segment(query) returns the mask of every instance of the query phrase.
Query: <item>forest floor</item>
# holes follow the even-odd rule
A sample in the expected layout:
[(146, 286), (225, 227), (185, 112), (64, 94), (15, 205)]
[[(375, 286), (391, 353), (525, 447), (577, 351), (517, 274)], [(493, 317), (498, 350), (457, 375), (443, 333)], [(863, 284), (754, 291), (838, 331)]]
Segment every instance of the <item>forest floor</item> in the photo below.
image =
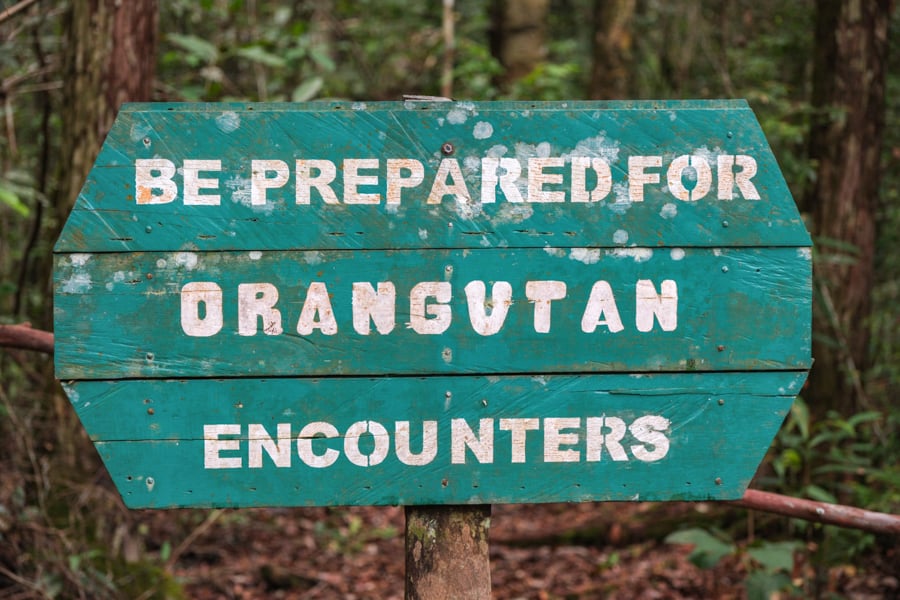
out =
[[(743, 539), (736, 547), (745, 550), (755, 527), (788, 534), (788, 521), (754, 517), (734, 508), (706, 503), (588, 503), (584, 504), (500, 505), (492, 507), (490, 550), (493, 596), (498, 599), (615, 599), (748, 598), (747, 583), (760, 568), (743, 550), (729, 553), (711, 568), (700, 569), (688, 559), (691, 547), (664, 542), (667, 534), (687, 526), (726, 527)], [(352, 508), (256, 509), (217, 511), (159, 511), (148, 513), (155, 535), (178, 537), (186, 525), (193, 530), (188, 543), (172, 539), (171, 571), (193, 599), (402, 599), (404, 586), (404, 510), (398, 507), (356, 507)], [(817, 571), (804, 558), (809, 552), (796, 552), (792, 572), (783, 574), (788, 590), (767, 597), (782, 599), (812, 597), (865, 599), (900, 598), (900, 550), (889, 546), (864, 559), (865, 566), (846, 565)], [(810, 550), (811, 542), (799, 549)]]

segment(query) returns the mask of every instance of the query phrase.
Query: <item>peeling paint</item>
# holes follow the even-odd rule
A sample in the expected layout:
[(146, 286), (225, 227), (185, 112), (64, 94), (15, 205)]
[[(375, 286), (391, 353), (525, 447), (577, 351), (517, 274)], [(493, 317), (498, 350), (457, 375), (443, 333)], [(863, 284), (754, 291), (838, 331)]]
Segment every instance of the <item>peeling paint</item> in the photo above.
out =
[(84, 267), (89, 260), (91, 259), (92, 255), (87, 253), (77, 253), (70, 255), (69, 259), (71, 264), (76, 267)]
[(235, 131), (240, 128), (241, 120), (239, 115), (233, 111), (225, 111), (215, 119), (217, 127), (223, 132), (227, 134)]
[(562, 248), (551, 247), (547, 246), (548, 247), (544, 247), (544, 250), (548, 255), (560, 258), (565, 258), (567, 255), (566, 250)]
[(665, 203), (661, 209), (659, 214), (662, 218), (666, 219), (670, 219), (674, 218), (677, 214), (677, 206), (673, 203)]
[(673, 261), (680, 261), (685, 257), (685, 253), (684, 249), (680, 248), (672, 248), (670, 252), (670, 256)]
[(89, 273), (79, 271), (74, 273), (68, 278), (62, 280), (61, 290), (65, 293), (74, 294), (83, 294), (88, 292), (92, 287), (92, 281)]
[(198, 255), (192, 252), (179, 252), (174, 255), (175, 264), (178, 266), (183, 266), (186, 270), (191, 271), (195, 269), (198, 265), (199, 261)]
[(158, 269), (165, 269), (167, 266), (167, 261), (163, 258), (161, 258), (156, 261), (156, 265)]
[(467, 119), (467, 115), (464, 109), (458, 108), (453, 108), (448, 112), (446, 117), (448, 122), (451, 124), (458, 125), (465, 123)]
[(645, 262), (651, 259), (653, 255), (653, 250), (650, 248), (635, 247), (631, 248), (618, 248), (606, 251), (606, 254), (619, 258), (631, 258), (638, 263)]
[(616, 244), (623, 245), (628, 242), (629, 237), (628, 233), (624, 230), (620, 229), (614, 232), (613, 237), (613, 242)]
[(251, 260), (256, 261), (262, 258), (263, 253), (260, 251), (250, 251), (248, 255)]
[(570, 260), (571, 259), (588, 265), (595, 264), (600, 261), (602, 257), (600, 249), (594, 248), (572, 248), (569, 255)]
[(481, 140), (490, 138), (493, 134), (493, 127), (490, 122), (482, 121), (475, 124), (473, 131), (473, 138)]

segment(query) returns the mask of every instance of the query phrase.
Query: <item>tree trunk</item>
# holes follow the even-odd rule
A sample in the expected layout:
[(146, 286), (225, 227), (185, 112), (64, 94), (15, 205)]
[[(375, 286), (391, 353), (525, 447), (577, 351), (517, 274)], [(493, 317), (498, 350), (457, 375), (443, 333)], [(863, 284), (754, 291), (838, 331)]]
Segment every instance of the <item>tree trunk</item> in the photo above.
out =
[(155, 72), (158, 12), (156, 0), (80, 0), (72, 3), (68, 14), (62, 126), (62, 146), (60, 188), (56, 205), (60, 228), (69, 213), (121, 104), (130, 101), (147, 101), (151, 99)]
[(470, 506), (406, 506), (406, 600), (489, 600), (491, 596), (491, 587), (488, 534), (490, 523), (491, 505)]
[(626, 99), (629, 93), (628, 77), (632, 42), (631, 23), (635, 10), (636, 0), (595, 0), (593, 8), (594, 30), (592, 41), (592, 64), (589, 94), (592, 99)]
[(492, 11), (492, 27), (490, 39), (491, 50), (494, 57), (506, 68), (500, 79), (500, 84), (505, 87), (532, 72), (546, 57), (546, 29), (549, 7), (549, 0), (494, 0)]
[(814, 406), (823, 409), (834, 408), (846, 414), (864, 406), (865, 398), (860, 375), (867, 366), (868, 324), (873, 283), (876, 229), (875, 218), (880, 178), (880, 160), (885, 111), (885, 88), (890, 0), (820, 0), (817, 5), (813, 99), (814, 119), (811, 125), (809, 157), (817, 164), (817, 176), (805, 199), (805, 208), (811, 212), (818, 253), (816, 276), (817, 303), (814, 318), (815, 328), (827, 341), (814, 343), (815, 365), (811, 372), (809, 396)]

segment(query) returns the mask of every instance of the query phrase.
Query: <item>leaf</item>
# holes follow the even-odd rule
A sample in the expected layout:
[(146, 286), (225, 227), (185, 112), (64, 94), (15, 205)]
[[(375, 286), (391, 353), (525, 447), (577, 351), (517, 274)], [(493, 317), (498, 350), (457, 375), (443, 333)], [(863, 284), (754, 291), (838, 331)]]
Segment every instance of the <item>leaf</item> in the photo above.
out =
[(673, 533), (666, 537), (665, 542), (672, 544), (689, 544), (695, 546), (688, 557), (691, 563), (701, 568), (708, 569), (713, 567), (724, 557), (735, 552), (735, 546), (722, 541), (705, 530), (696, 528), (688, 529)]
[(811, 484), (805, 487), (805, 495), (814, 500), (821, 502), (832, 504), (837, 502), (836, 498), (829, 492), (819, 486)]
[(748, 576), (745, 584), (746, 586), (748, 600), (771, 600), (775, 594), (791, 585), (790, 577), (784, 573), (755, 572)]
[(209, 42), (199, 37), (191, 35), (185, 35), (170, 33), (167, 37), (168, 41), (198, 58), (207, 63), (214, 63), (218, 60), (219, 52), (216, 46)]
[(292, 102), (305, 102), (313, 99), (321, 89), (323, 87), (324, 81), (321, 77), (315, 77), (305, 81), (296, 88), (295, 89), (292, 95)]
[(799, 546), (798, 542), (787, 541), (785, 542), (765, 542), (758, 547), (748, 549), (748, 554), (766, 570), (772, 572), (782, 571), (789, 572), (793, 569), (794, 563), (794, 552)]
[(18, 196), (10, 190), (0, 186), (0, 203), (4, 204), (8, 206), (22, 217), (28, 217), (30, 211), (28, 206), (21, 202)]
[(236, 55), (254, 62), (275, 68), (280, 68), (286, 66), (286, 60), (280, 56), (271, 53), (259, 45), (247, 46), (236, 51)]

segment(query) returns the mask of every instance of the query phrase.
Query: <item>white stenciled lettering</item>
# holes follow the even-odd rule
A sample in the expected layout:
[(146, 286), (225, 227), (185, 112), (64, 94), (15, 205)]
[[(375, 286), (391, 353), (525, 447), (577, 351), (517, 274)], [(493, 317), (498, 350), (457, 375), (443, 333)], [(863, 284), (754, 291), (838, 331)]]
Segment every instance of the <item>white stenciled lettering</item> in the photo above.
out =
[(295, 166), (296, 173), (295, 190), (295, 202), (299, 205), (308, 205), (311, 201), (311, 190), (315, 189), (325, 204), (338, 204), (339, 200), (331, 186), (336, 176), (336, 166), (331, 160), (309, 159), (297, 159)]
[(297, 437), (297, 453), (300, 459), (307, 465), (314, 468), (323, 468), (331, 466), (340, 456), (340, 452), (332, 448), (327, 448), (324, 453), (318, 454), (313, 452), (313, 441), (318, 438), (335, 438), (339, 436), (339, 432), (332, 424), (325, 422), (312, 422), (303, 427)]
[(240, 456), (221, 456), (222, 451), (240, 451), (240, 439), (221, 439), (221, 436), (239, 436), (241, 432), (241, 424), (210, 424), (204, 426), (204, 469), (230, 469), (242, 467), (242, 460)]
[(536, 418), (503, 418), (499, 420), (499, 429), (502, 431), (510, 431), (511, 435), (511, 463), (526, 463), (526, 445), (527, 431), (540, 429), (540, 421)]
[[(389, 440), (387, 431), (382, 424), (374, 421), (360, 421), (352, 424), (347, 430), (344, 439), (344, 453), (346, 457), (352, 464), (362, 467), (376, 466), (385, 460), (388, 454), (389, 448)], [(360, 449), (360, 437), (367, 433), (374, 441), (374, 446), (371, 454), (363, 454)]]
[(437, 455), (438, 447), (438, 421), (429, 420), (422, 423), (422, 435), (421, 452), (413, 453), (410, 448), (411, 427), (409, 421), (398, 421), (395, 425), (395, 450), (398, 460), (407, 466), (423, 466), (431, 463)]
[(560, 446), (571, 446), (579, 443), (579, 436), (577, 432), (562, 433), (562, 429), (579, 429), (581, 424), (581, 419), (577, 417), (569, 417), (567, 418), (545, 418), (543, 423), (544, 433), (544, 462), (579, 462), (581, 457), (580, 451), (572, 448), (564, 449)]
[(662, 156), (631, 156), (628, 160), (628, 170), (629, 198), (631, 202), (644, 202), (644, 186), (650, 184), (659, 184), (661, 175), (657, 172), (645, 172), (649, 168), (658, 168), (662, 166)]
[(261, 319), (263, 332), (267, 335), (279, 335), (283, 332), (280, 311), (274, 307), (279, 297), (277, 288), (269, 283), (238, 284), (238, 333), (242, 336), (251, 336), (257, 333), (260, 320)]
[(383, 335), (389, 334), (395, 327), (396, 290), (393, 282), (379, 282), (377, 292), (369, 282), (353, 282), (352, 287), (352, 301), (353, 323), (354, 330), (361, 335), (370, 335), (370, 322), (374, 322), (378, 332)]
[(512, 298), (512, 287), (507, 281), (498, 281), (493, 284), (490, 305), (490, 316), (488, 316), (485, 298), (486, 289), (483, 281), (476, 280), (468, 283), (464, 289), (466, 294), (470, 320), (472, 326), (475, 332), (483, 336), (494, 335), (501, 329), (506, 318)]
[(676, 281), (670, 280), (664, 280), (661, 284), (661, 293), (657, 294), (654, 284), (649, 280), (639, 280), (635, 285), (636, 305), (636, 313), (635, 322), (637, 330), (641, 332), (648, 332), (652, 330), (654, 325), (654, 320), (658, 321), (663, 331), (673, 331), (677, 328), (678, 318), (678, 294)]
[(336, 335), (338, 328), (326, 285), (322, 282), (311, 282), (297, 324), (297, 332), (301, 335), (309, 335), (317, 328), (323, 335)]
[(196, 337), (209, 337), (218, 333), (222, 328), (224, 323), (223, 308), (223, 293), (221, 287), (213, 282), (189, 282), (182, 287), (180, 295), (181, 299), (181, 309), (180, 313), (182, 331), (189, 336)]
[(476, 435), (465, 419), (451, 419), (451, 464), (466, 464), (466, 449), (470, 450), (478, 462), (484, 464), (493, 463), (494, 436), (493, 419), (489, 418), (479, 419), (479, 431)]
[(669, 448), (669, 439), (663, 434), (670, 428), (670, 421), (662, 416), (654, 415), (647, 415), (637, 419), (630, 425), (629, 430), (636, 440), (643, 443), (642, 445), (634, 445), (630, 447), (632, 454), (639, 460), (646, 462), (654, 462), (662, 459), (667, 455)]
[(584, 333), (593, 333), (598, 325), (606, 326), (611, 333), (616, 333), (624, 329), (610, 284), (602, 280), (594, 283), (582, 317), (581, 328)]
[(566, 297), (566, 286), (565, 282), (557, 281), (528, 281), (526, 284), (526, 297), (534, 303), (534, 330), (539, 333), (549, 333), (551, 325), (551, 303), (555, 300), (560, 300)]
[[(289, 177), (289, 169), (286, 162), (279, 160), (251, 160), (251, 205), (256, 206), (266, 205), (267, 201), (267, 190), (284, 186)], [(274, 173), (274, 177), (268, 177), (269, 173)]]
[[(386, 177), (387, 181), (386, 204), (400, 204), (402, 197), (402, 190), (406, 188), (413, 188), (421, 184), (424, 178), (424, 167), (420, 161), (412, 159), (387, 159)], [(408, 172), (408, 176), (403, 175)]]
[(277, 468), (291, 467), (291, 448), (292, 444), (290, 423), (278, 423), (277, 428), (276, 439), (273, 439), (262, 424), (250, 424), (248, 428), (248, 467), (253, 468), (263, 468), (263, 451), (267, 454)]
[[(447, 305), (452, 299), (452, 290), (450, 282), (422, 282), (415, 285), (410, 292), (410, 318), (409, 327), (417, 333), (432, 335), (441, 334), (449, 328), (452, 318), (451, 308)], [(437, 303), (428, 303), (427, 298), (434, 298)]]
[[(135, 159), (135, 187), (136, 201), (137, 205), (148, 204), (164, 204), (172, 202), (177, 195), (178, 190), (177, 185), (173, 180), (176, 170), (175, 164), (170, 160), (158, 158), (152, 159)], [(160, 193), (154, 194), (154, 190)]]
[(221, 171), (221, 160), (185, 160), (183, 164), (184, 192), (184, 205), (197, 205), (216, 206), (220, 204), (221, 198), (219, 194), (202, 194), (200, 190), (209, 189), (218, 189), (219, 185), (218, 179), (212, 178), (200, 177), (200, 172)]

